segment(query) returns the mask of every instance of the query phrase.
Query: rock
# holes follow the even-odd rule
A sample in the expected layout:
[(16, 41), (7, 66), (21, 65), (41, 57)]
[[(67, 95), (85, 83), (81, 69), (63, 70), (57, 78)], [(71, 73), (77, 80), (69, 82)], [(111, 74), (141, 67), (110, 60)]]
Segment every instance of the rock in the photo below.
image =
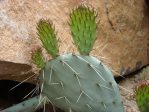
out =
[[(93, 6), (98, 13), (99, 26), (98, 31), (98, 37), (93, 50), (91, 54), (96, 56), (109, 66), (112, 70), (115, 76), (124, 75), (128, 74), (135, 71), (148, 64), (149, 55), (148, 42), (149, 26), (149, 22), (148, 17), (146, 13), (146, 6), (144, 0), (114, 0), (110, 1), (106, 0), (101, 1), (97, 0), (92, 1), (84, 0), (49, 0), (51, 1), (45, 0), (46, 1), (38, 0), (23, 0), (19, 1), (15, 0), (0, 0), (0, 61), (0, 79), (14, 80), (21, 81), (33, 75), (34, 70), (31, 70), (33, 66), (31, 59), (31, 51), (36, 44), (41, 45), (40, 41), (37, 38), (36, 29), (36, 25), (40, 18), (45, 18), (50, 19), (53, 23), (57, 32), (57, 35), (60, 41), (60, 54), (66, 51), (71, 52), (76, 52), (76, 49), (72, 42), (70, 31), (69, 27), (67, 23), (69, 20), (69, 14), (73, 8), (81, 4), (85, 4), (89, 6)], [(22, 76), (22, 72), (27, 72), (29, 69), (30, 73), (26, 73)], [(30, 79), (31, 83), (33, 79), (36, 79), (36, 77)], [(4, 69), (6, 66), (7, 70)]]
[(36, 82), (36, 77), (33, 77), (37, 75), (36, 74), (32, 72), (31, 66), (26, 64), (20, 63), (16, 63), (5, 61), (0, 61), (0, 80), (9, 80), (20, 81), (24, 81), (25, 79), (29, 79), (26, 81), (34, 83)]

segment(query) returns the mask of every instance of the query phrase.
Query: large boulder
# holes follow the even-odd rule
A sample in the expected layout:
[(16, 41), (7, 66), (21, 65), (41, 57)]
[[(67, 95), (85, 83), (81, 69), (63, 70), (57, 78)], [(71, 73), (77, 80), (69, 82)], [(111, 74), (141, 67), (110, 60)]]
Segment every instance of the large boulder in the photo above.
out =
[[(35, 45), (41, 45), (40, 41), (37, 38), (36, 29), (36, 25), (40, 18), (45, 18), (50, 19), (53, 23), (57, 32), (57, 35), (60, 41), (60, 52), (62, 53), (66, 51), (71, 52), (76, 52), (76, 49), (72, 42), (70, 31), (69, 27), (67, 23), (69, 20), (69, 14), (71, 10), (81, 4), (86, 4), (86, 5), (94, 7), (98, 13), (98, 36), (94, 48), (90, 55), (95, 55), (111, 68), (112, 71), (115, 76), (126, 75), (139, 69), (144, 66), (148, 64), (149, 54), (148, 44), (149, 40), (149, 22), (146, 9), (146, 5), (144, 0), (93, 0), (49, 0), (13, 0), (0, 0), (0, 79), (13, 80), (21, 81), (33, 75), (36, 69), (32, 70), (33, 66), (31, 59), (31, 51)], [(29, 81), (29, 82), (33, 82), (33, 80), (36, 80), (37, 75)]]

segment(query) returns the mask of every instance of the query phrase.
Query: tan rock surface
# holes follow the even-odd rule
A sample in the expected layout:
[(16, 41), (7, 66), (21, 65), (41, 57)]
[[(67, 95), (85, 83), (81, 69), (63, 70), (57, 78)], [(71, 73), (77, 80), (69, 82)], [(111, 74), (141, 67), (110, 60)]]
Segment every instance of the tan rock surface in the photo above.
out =
[[(134, 71), (138, 69), (144, 65), (148, 64), (148, 55), (147, 49), (149, 29), (149, 22), (147, 16), (145, 13), (145, 5), (144, 0), (82, 0), (0, 0), (0, 61), (1, 59), (0, 66), (0, 79), (6, 79), (22, 81), (26, 77), (30, 77), (32, 73), (27, 73), (25, 72), (31, 69), (23, 69), (24, 75), (21, 75), (22, 70), (21, 66), (19, 69), (17, 62), (18, 63), (25, 68), (27, 66), (31, 67), (32, 65), (30, 57), (30, 53), (35, 44), (40, 44), (36, 34), (36, 23), (42, 18), (46, 18), (51, 20), (55, 26), (56, 32), (57, 30), (57, 35), (60, 40), (60, 52), (62, 53), (66, 51), (73, 52), (77, 50), (72, 43), (69, 26), (68, 27), (67, 21), (69, 20), (68, 16), (71, 10), (80, 4), (85, 4), (93, 7), (97, 10), (98, 14), (99, 25), (98, 33), (98, 37), (93, 50), (91, 54), (95, 55), (110, 67), (116, 76), (120, 74), (122, 75)], [(16, 73), (13, 72), (14, 68), (9, 67), (9, 62), (13, 62), (13, 66), (17, 68), (18, 72)], [(10, 69), (9, 75), (2, 67), (4, 61), (6, 62), (7, 70)], [(13, 77), (15, 74), (14, 78), (10, 77), (10, 73)]]

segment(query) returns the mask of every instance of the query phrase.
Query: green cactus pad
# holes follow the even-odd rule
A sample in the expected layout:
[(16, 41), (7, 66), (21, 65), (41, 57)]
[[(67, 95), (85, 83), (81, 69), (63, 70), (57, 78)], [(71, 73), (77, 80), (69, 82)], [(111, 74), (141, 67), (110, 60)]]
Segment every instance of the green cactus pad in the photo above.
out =
[(32, 53), (32, 59), (37, 66), (37, 67), (42, 69), (42, 67), (43, 69), (45, 65), (45, 61), (42, 55), (42, 51), (41, 48), (39, 48), (35, 49)]
[(111, 72), (104, 64), (94, 57), (90, 56), (77, 55), (71, 54), (65, 54), (60, 56), (55, 59), (51, 60), (47, 63), (40, 76), (40, 79), (42, 91), (41, 94), (45, 94), (52, 103), (66, 112), (124, 112), (122, 101), (120, 97), (119, 88), (118, 88), (116, 83)]
[(59, 53), (58, 42), (56, 38), (56, 36), (54, 28), (53, 28), (51, 23), (47, 20), (40, 20), (37, 26), (38, 34), (39, 38), (42, 42), (43, 46), (47, 51), (50, 55), (52, 55), (53, 58), (55, 58), (58, 54)]
[(140, 86), (137, 86), (135, 94), (136, 94), (136, 101), (141, 112), (149, 112), (149, 83), (144, 83), (144, 82), (140, 84), (138, 85)]
[(96, 31), (97, 27), (96, 18), (96, 14), (94, 10), (89, 8), (85, 6), (81, 6), (77, 7), (75, 10), (74, 9), (70, 15), (70, 20), (69, 24), (71, 29), (72, 35), (74, 42), (76, 45), (80, 53), (81, 54), (85, 55), (89, 55), (89, 54), (93, 47), (94, 43), (96, 39)]

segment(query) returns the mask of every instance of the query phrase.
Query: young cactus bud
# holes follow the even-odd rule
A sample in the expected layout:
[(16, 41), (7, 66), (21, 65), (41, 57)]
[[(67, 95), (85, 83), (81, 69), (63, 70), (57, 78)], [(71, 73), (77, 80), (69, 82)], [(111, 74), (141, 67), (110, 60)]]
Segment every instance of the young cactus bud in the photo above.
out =
[(35, 49), (32, 53), (32, 59), (37, 66), (39, 68), (43, 69), (45, 65), (45, 63), (44, 59), (42, 55), (42, 52), (41, 47), (40, 49), (39, 47)]
[(47, 20), (40, 20), (37, 26), (38, 34), (39, 38), (42, 42), (43, 46), (46, 50), (48, 53), (49, 54), (54, 58), (57, 57), (57, 56), (59, 52), (58, 46), (58, 42), (56, 38), (55, 29), (53, 28), (51, 23)]
[(89, 8), (90, 7), (82, 6), (82, 5), (78, 7), (74, 10), (72, 12), (70, 15), (70, 21), (69, 23), (71, 30), (72, 35), (74, 42), (78, 49), (80, 53), (81, 54), (85, 55), (89, 55), (90, 51), (91, 51), (93, 46), (96, 39), (96, 31), (97, 27), (96, 18), (96, 14), (94, 10)]
[(135, 90), (136, 97), (136, 101), (141, 112), (149, 112), (149, 83), (141, 82), (143, 83), (139, 84), (140, 85), (136, 87), (136, 92)]

